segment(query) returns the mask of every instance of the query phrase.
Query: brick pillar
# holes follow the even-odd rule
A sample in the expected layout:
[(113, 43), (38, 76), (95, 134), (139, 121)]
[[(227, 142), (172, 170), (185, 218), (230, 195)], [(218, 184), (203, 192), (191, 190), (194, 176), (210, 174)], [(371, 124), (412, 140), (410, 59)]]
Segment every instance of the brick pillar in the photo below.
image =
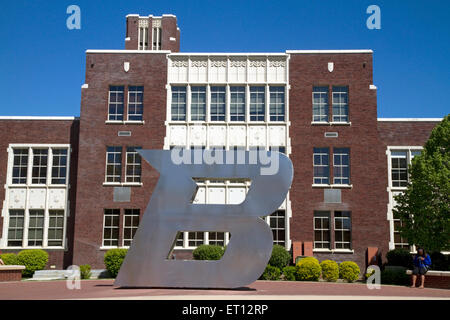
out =
[(293, 262), (295, 265), (295, 261), (296, 257), (301, 256), (303, 253), (302, 246), (302, 242), (300, 241), (293, 241), (292, 249), (293, 253), (292, 258), (293, 258)]
[(313, 242), (304, 242), (303, 247), (303, 255), (306, 256), (313, 256)]

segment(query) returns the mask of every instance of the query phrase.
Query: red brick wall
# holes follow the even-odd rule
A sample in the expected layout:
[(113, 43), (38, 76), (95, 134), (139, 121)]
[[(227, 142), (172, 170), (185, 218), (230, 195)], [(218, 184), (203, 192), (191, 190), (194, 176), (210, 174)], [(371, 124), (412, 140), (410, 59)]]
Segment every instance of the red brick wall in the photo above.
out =
[[(165, 135), (166, 102), (167, 64), (166, 55), (161, 53), (129, 54), (88, 54), (86, 58), (87, 62), (86, 83), (90, 87), (82, 90), (80, 133), (80, 152), (77, 197), (82, 200), (77, 203), (75, 223), (75, 243), (74, 264), (90, 264), (94, 268), (104, 268), (103, 257), (105, 251), (100, 250), (102, 243), (103, 221), (103, 212), (105, 208), (140, 208), (142, 216), (159, 175), (150, 165), (142, 160), (142, 187), (132, 187), (130, 203), (113, 202), (113, 187), (103, 185), (105, 178), (105, 168), (106, 146), (123, 146), (122, 161), (122, 179), (124, 183), (125, 167), (125, 146), (140, 146), (146, 149), (162, 149)], [(107, 118), (109, 85), (144, 85), (144, 125), (128, 125), (104, 124)], [(132, 131), (132, 135), (128, 137), (118, 137), (118, 130)], [(130, 61), (130, 70), (126, 73), (123, 69), (123, 61)]]
[(22, 270), (0, 270), (0, 282), (13, 281), (21, 281), (22, 277)]
[[(290, 194), (292, 206), (292, 217), (290, 221), (291, 240), (306, 242), (314, 240), (313, 227), (314, 210), (324, 210), (328, 211), (339, 210), (351, 211), (352, 229), (352, 244), (354, 253), (335, 254), (325, 253), (314, 253), (320, 260), (331, 259), (338, 261), (351, 260), (356, 261), (362, 270), (365, 266), (365, 254), (368, 246), (379, 247), (384, 253), (388, 250), (389, 234), (389, 227), (387, 219), (387, 211), (388, 195), (386, 191), (387, 181), (387, 165), (385, 149), (377, 131), (377, 110), (376, 91), (368, 89), (372, 82), (372, 54), (292, 54), (290, 60), (290, 91), (289, 95), (291, 128), (290, 132), (292, 151), (291, 158), (294, 165), (294, 177)], [(332, 171), (332, 147), (350, 147), (350, 177), (353, 189), (342, 189), (342, 204), (324, 204), (323, 188), (312, 188), (313, 178), (313, 147), (330, 147), (330, 171)], [(323, 126), (311, 125), (312, 117), (312, 88), (317, 85), (330, 87), (329, 100), (331, 116), (332, 95), (330, 90), (333, 85), (349, 87), (349, 119), (352, 126)], [(324, 138), (324, 132), (338, 132), (339, 138)], [(328, 62), (334, 62), (334, 71), (330, 73), (328, 69)]]
[(378, 121), (378, 129), (381, 141), (387, 146), (423, 146), (430, 136), (432, 129), (440, 122), (432, 121), (394, 121), (396, 122), (388, 121)]
[[(70, 265), (72, 261), (73, 239), (73, 224), (75, 211), (76, 197), (76, 183), (77, 169), (78, 149), (79, 121), (65, 120), (0, 120), (0, 125), (2, 129), (0, 132), (0, 183), (5, 186), (6, 182), (8, 156), (7, 149), (10, 144), (71, 144), (72, 152), (70, 156), (70, 170), (69, 183), (71, 187), (69, 191), (70, 211), (70, 215), (67, 222), (67, 232), (68, 246), (67, 251), (59, 250), (48, 250), (49, 256), (49, 262), (47, 266), (54, 265), (58, 268), (62, 268)], [(0, 189), (0, 197), (2, 210), (5, 198), (5, 190), (2, 186)], [(0, 235), (2, 234), (3, 222), (3, 218), (0, 216)], [(19, 252), (16, 250), (12, 250), (2, 249), (2, 253), (13, 252)]]

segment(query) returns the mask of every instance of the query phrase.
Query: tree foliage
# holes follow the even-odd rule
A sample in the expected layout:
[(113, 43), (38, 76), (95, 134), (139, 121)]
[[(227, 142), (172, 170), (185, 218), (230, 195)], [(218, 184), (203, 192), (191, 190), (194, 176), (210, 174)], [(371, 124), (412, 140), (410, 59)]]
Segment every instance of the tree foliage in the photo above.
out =
[(450, 249), (450, 113), (433, 129), (429, 139), (426, 143), (420, 156), (415, 156), (409, 169), (410, 178), (406, 191), (395, 197), (397, 205), (392, 212), (401, 220), (402, 225), (399, 229), (401, 236), (407, 239), (409, 243), (424, 248), (430, 252), (445, 251)]

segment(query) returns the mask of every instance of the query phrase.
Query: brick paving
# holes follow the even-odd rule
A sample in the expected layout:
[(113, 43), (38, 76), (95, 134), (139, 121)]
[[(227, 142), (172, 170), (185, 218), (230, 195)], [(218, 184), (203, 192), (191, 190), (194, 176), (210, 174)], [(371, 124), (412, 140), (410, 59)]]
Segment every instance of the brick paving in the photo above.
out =
[(192, 299), (228, 299), (232, 300), (251, 299), (340, 299), (440, 299), (450, 299), (450, 290), (436, 289), (422, 289), (397, 286), (383, 286), (378, 290), (369, 290), (365, 284), (359, 283), (343, 283), (307, 282), (272, 281), (257, 281), (246, 287), (235, 289), (183, 289), (161, 288), (119, 288), (114, 286), (111, 279), (103, 280), (81, 280), (81, 290), (68, 290), (65, 281), (32, 281), (6, 282), (0, 283), (0, 300), (44, 300), (67, 299), (163, 299), (167, 300)]

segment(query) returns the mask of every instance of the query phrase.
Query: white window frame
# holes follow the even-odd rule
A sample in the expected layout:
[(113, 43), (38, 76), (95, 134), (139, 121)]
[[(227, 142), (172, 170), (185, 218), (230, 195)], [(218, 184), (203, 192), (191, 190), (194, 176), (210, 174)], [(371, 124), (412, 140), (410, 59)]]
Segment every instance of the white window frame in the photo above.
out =
[[(134, 147), (127, 147), (126, 149), (125, 162), (126, 160), (125, 169), (125, 183), (139, 183), (139, 185), (142, 181), (142, 160), (140, 156), (137, 151), (138, 150), (142, 149), (142, 147), (136, 147), (138, 146)], [(129, 175), (128, 174), (128, 168), (129, 166), (133, 168), (133, 174)], [(131, 155), (133, 159), (133, 162), (131, 163), (128, 162), (128, 156)], [(136, 168), (139, 168), (139, 174), (136, 174)], [(139, 159), (139, 161), (136, 160)], [(131, 179), (131, 181), (128, 180)], [(130, 151), (133, 150), (135, 151)]]
[[(123, 210), (122, 239), (122, 247), (126, 248), (130, 246), (137, 230), (140, 222), (140, 209), (136, 208), (125, 208)], [(125, 237), (125, 233), (126, 229), (131, 229), (131, 233), (132, 237), (131, 238), (127, 238)], [(126, 217), (131, 217), (131, 224), (129, 227), (126, 223)], [(138, 221), (138, 226), (133, 226), (134, 219), (136, 219), (136, 216)], [(126, 243), (127, 241), (131, 242), (127, 245)], [(127, 213), (127, 210), (131, 211)]]
[[(334, 245), (334, 250), (352, 250), (352, 213), (351, 211), (341, 210), (337, 210), (333, 212), (333, 229), (334, 237), (333, 241)], [(344, 225), (344, 220), (349, 220), (350, 222), (350, 226), (348, 229), (343, 227), (339, 229), (337, 228), (336, 227), (336, 222), (337, 218), (341, 220), (342, 226)], [(345, 212), (349, 213), (349, 216), (343, 217), (336, 217), (336, 212)], [(350, 236), (350, 240), (349, 241), (345, 241), (343, 240), (344, 236), (343, 236), (345, 232), (348, 232)], [(339, 231), (342, 235), (342, 241), (337, 241), (336, 238), (336, 233), (338, 233)], [(349, 243), (349, 248), (338, 248), (337, 245), (338, 243), (342, 245)]]
[[(334, 148), (333, 149), (333, 183), (339, 185), (350, 185), (351, 182), (350, 177), (350, 148), (344, 148), (336, 147)], [(336, 177), (336, 168), (342, 168), (342, 173), (344, 170), (344, 168), (348, 168), (348, 176), (346, 177), (344, 176)], [(345, 149), (349, 152), (346, 153), (340, 152), (335, 152), (336, 149)], [(346, 165), (342, 163), (344, 161), (342, 161), (345, 156), (349, 157), (348, 158), (348, 164)], [(339, 157), (341, 161), (340, 160), (341, 164), (336, 164), (336, 157)], [(346, 183), (342, 183), (342, 180), (344, 180), (346, 179), (349, 181)], [(337, 183), (336, 180), (341, 180), (341, 182)]]
[[(329, 185), (330, 183), (330, 148), (324, 147), (314, 147), (313, 150), (313, 184), (324, 185)], [(327, 167), (328, 169), (328, 177), (324, 177), (320, 176), (321, 177), (316, 177), (314, 174), (314, 168), (316, 167)], [(325, 154), (326, 153), (320, 152), (316, 153), (314, 149), (327, 149), (328, 152), (326, 154), (328, 157), (328, 165), (324, 165), (322, 159), (322, 158)], [(318, 164), (315, 163), (315, 158), (316, 154), (320, 156), (320, 163)], [(318, 183), (314, 180), (319, 179), (320, 179), (320, 183)], [(327, 178), (328, 182), (324, 182)]]
[[(121, 146), (107, 146), (106, 149), (106, 156), (105, 177), (105, 183), (116, 183), (120, 184), (122, 179), (122, 160), (123, 147)], [(116, 154), (120, 154), (120, 163), (116, 163), (116, 162), (109, 163), (108, 158), (109, 153), (110, 154), (114, 154), (114, 159)], [(114, 172), (116, 172), (116, 167), (120, 165), (120, 168), (119, 175), (115, 174), (111, 175), (108, 175), (108, 166), (110, 165), (114, 167)], [(120, 153), (116, 150), (112, 151), (108, 151), (108, 148), (120, 148)], [(112, 181), (107, 180), (111, 177), (112, 177)], [(118, 176), (118, 181), (113, 181), (115, 180), (117, 179)]]
[[(349, 87), (347, 86), (332, 86), (332, 121), (335, 122), (344, 123), (348, 123), (350, 122), (349, 117)], [(335, 102), (335, 95), (338, 95), (341, 99), (343, 96), (347, 96), (347, 103), (337, 102)], [(334, 88), (347, 88), (346, 92), (338, 91), (334, 91)], [(339, 114), (335, 114), (335, 108), (339, 110)], [(346, 114), (342, 112), (344, 111), (342, 110), (346, 110)]]
[[(271, 85), (273, 86), (269, 86), (269, 102), (268, 100), (269, 106), (269, 120), (272, 122), (284, 122), (286, 117), (285, 107), (286, 103), (286, 87), (281, 85), (279, 86)], [(278, 98), (282, 98), (282, 103), (278, 102)], [(275, 97), (276, 102), (272, 102), (272, 97)], [(280, 88), (284, 89), (281, 91), (276, 91)]]
[[(329, 119), (329, 86), (315, 86), (313, 87), (312, 98), (312, 107), (313, 105), (312, 114), (312, 122), (315, 123), (328, 123)], [(319, 110), (319, 114), (314, 114), (315, 106)], [(315, 103), (316, 94), (317, 96), (318, 94), (319, 102), (320, 103)], [(319, 90), (320, 89), (326, 89), (326, 91), (315, 91), (315, 89)], [(318, 116), (319, 120), (315, 120)], [(326, 100), (326, 103), (321, 101)], [(320, 112), (323, 110), (325, 113)], [(326, 99), (323, 98), (324, 95)]]
[[(138, 85), (134, 86), (128, 86), (127, 101), (127, 121), (130, 122), (143, 122), (143, 115), (144, 107), (143, 103), (144, 99), (144, 86), (142, 85)], [(135, 100), (134, 102), (130, 102), (130, 98), (131, 94), (135, 94)], [(142, 101), (138, 102), (136, 101), (139, 93), (142, 95)], [(134, 113), (130, 113), (130, 106), (134, 107), (135, 108)], [(137, 113), (136, 109), (140, 106), (141, 108), (141, 113)], [(140, 119), (130, 119), (130, 116), (135, 117), (140, 116)], [(130, 88), (141, 88), (141, 90), (130, 90)]]
[[(313, 242), (314, 249), (323, 250), (331, 250), (331, 212), (329, 211), (314, 211), (313, 222), (314, 241)], [(321, 235), (321, 239), (320, 241), (316, 241), (315, 237), (315, 233), (316, 231), (320, 231)], [(323, 220), (325, 219), (329, 220), (328, 221), (328, 229), (324, 228), (323, 225), (324, 225)], [(316, 228), (316, 219), (320, 221), (321, 228)], [(324, 235), (325, 233), (329, 233), (328, 234), (329, 241), (324, 241)], [(319, 243), (323, 244), (320, 248), (316, 246)], [(323, 214), (322, 216), (316, 215), (316, 213), (319, 214)], [(326, 247), (323, 246), (325, 245)]]
[[(102, 239), (102, 248), (116, 248), (119, 246), (120, 234), (120, 219), (121, 209), (115, 208), (107, 208), (103, 210), (103, 218)], [(107, 228), (110, 229), (117, 229), (117, 233), (118, 233), (117, 239), (110, 237), (112, 238), (105, 238), (105, 231)], [(112, 222), (114, 221), (114, 217), (117, 216), (118, 218), (118, 224), (119, 225), (115, 226), (112, 224), (108, 226), (106, 226), (106, 216), (110, 216)], [(105, 245), (105, 241), (109, 241), (109, 243), (116, 240), (117, 240), (117, 245), (115, 245), (109, 244)], [(108, 214), (107, 215), (106, 210), (111, 210), (112, 212), (113, 213)], [(118, 214), (114, 213), (113, 214), (114, 211), (118, 211)], [(110, 233), (113, 234), (113, 232)]]
[[(124, 121), (125, 111), (125, 86), (123, 85), (109, 85), (108, 90), (108, 102), (107, 117), (107, 121), (110, 122), (122, 122)], [(122, 93), (123, 99), (121, 103), (116, 101), (114, 102), (111, 102), (111, 95), (112, 93), (116, 95), (116, 100), (118, 99), (117, 98), (118, 94)], [(115, 112), (116, 113), (110, 113), (110, 106), (114, 104)], [(118, 113), (118, 106), (119, 106), (122, 105), (122, 114)], [(112, 87), (116, 87), (114, 88), (121, 87), (123, 91), (117, 90), (111, 90)], [(121, 119), (116, 119), (121, 116), (123, 118)], [(112, 116), (115, 119), (111, 119)]]

